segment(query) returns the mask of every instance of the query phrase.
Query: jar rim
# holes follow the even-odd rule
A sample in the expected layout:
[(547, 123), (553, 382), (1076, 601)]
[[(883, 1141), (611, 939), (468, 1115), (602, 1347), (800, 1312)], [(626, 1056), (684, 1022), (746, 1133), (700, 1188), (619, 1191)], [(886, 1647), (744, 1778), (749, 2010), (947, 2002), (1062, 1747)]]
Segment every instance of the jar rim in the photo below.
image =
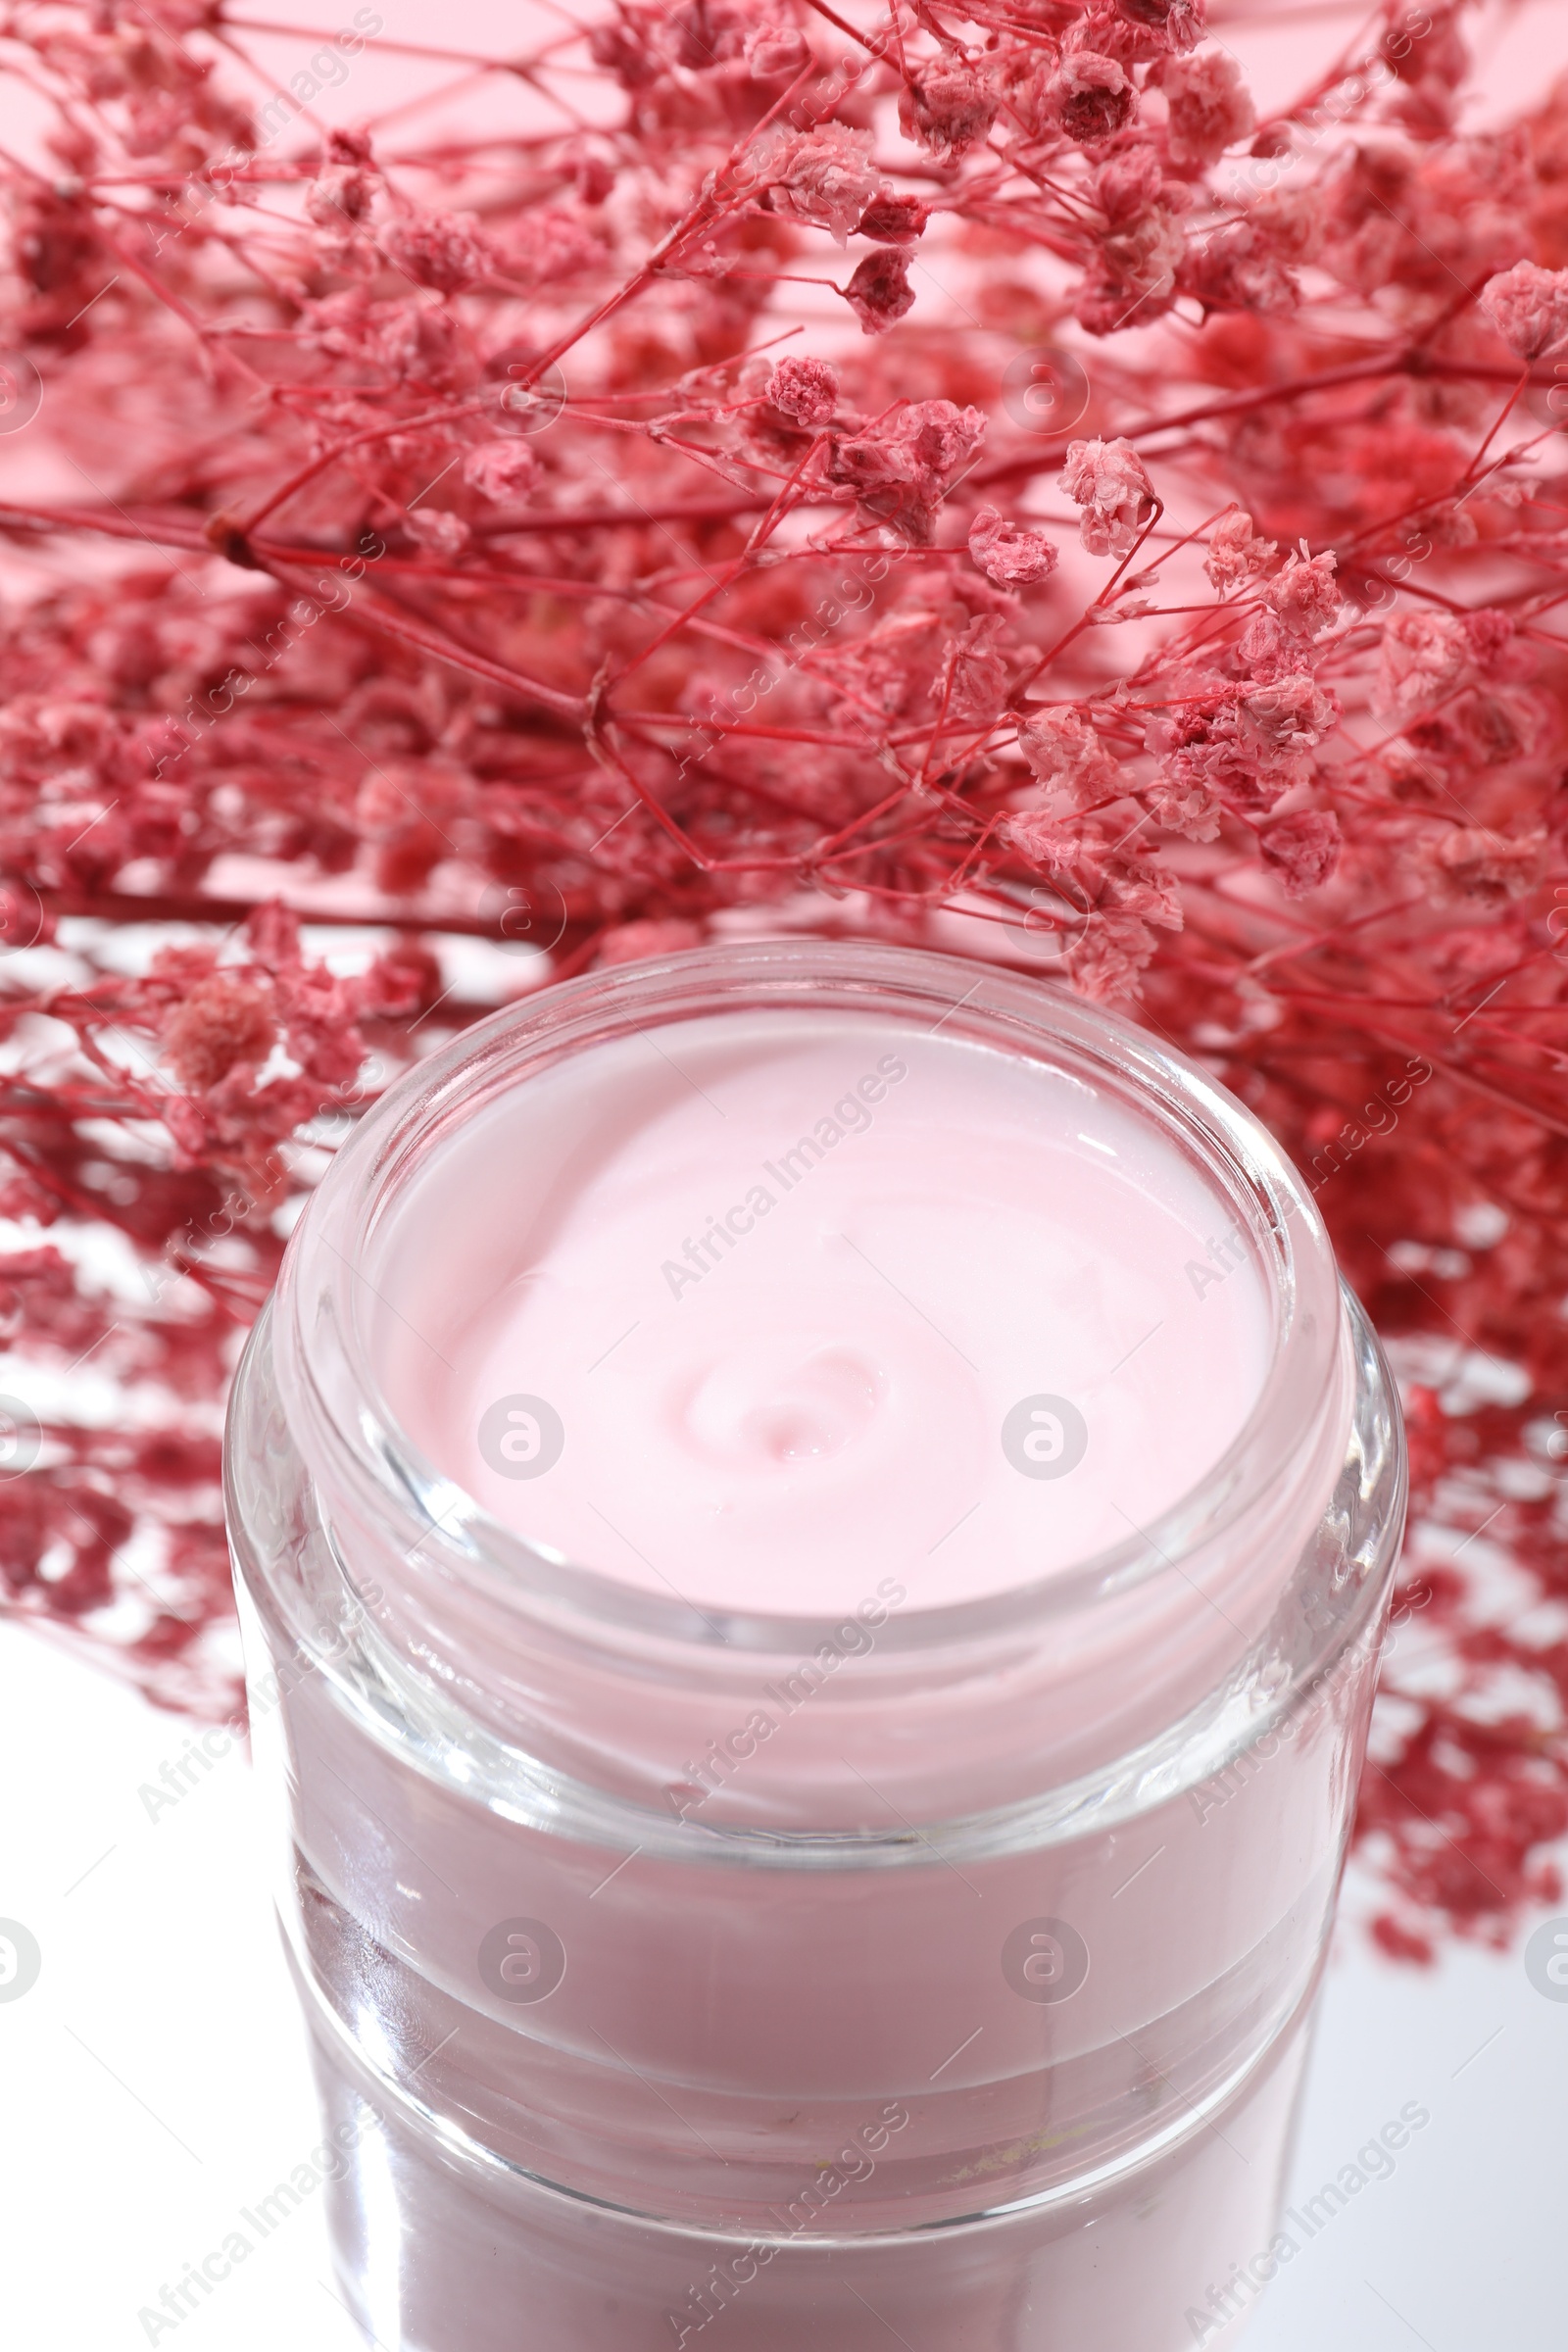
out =
[(616, 1035), (735, 1007), (835, 1009), (907, 1018), (1089, 1078), (1127, 1101), (1203, 1166), (1246, 1227), (1273, 1307), (1273, 1349), (1247, 1419), (1220, 1456), (1147, 1527), (1072, 1564), (981, 1597), (899, 1609), (879, 1637), (894, 1650), (961, 1642), (1111, 1599), (1177, 1568), (1198, 1546), (1218, 1540), (1288, 1475), (1333, 1388), (1343, 1321), (1338, 1277), (1326, 1229), (1302, 1179), (1261, 1122), (1201, 1067), (1127, 1019), (1054, 983), (955, 956), (876, 942), (808, 936), (731, 941), (557, 982), (504, 1007), (407, 1072), (370, 1110), (339, 1152), (296, 1226), (279, 1279), (274, 1326), (294, 1437), (328, 1494), (341, 1492), (407, 1553), (531, 1608), (589, 1622), (597, 1633), (768, 1652), (802, 1646), (826, 1622), (819, 1615), (697, 1607), (559, 1555), (505, 1525), (422, 1452), (385, 1399), (367, 1331), (365, 1259), (407, 1181), (433, 1142), (526, 1077)]

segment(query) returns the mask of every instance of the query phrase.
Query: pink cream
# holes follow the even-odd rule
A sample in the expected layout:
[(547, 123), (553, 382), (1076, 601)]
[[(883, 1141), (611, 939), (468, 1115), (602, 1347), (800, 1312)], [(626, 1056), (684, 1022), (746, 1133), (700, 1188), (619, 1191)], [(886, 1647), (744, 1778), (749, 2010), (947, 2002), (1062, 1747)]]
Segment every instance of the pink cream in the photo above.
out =
[[(760, 1012), (650, 1029), (559, 1067), (476, 1119), (412, 1190), (386, 1261), (396, 1277), (384, 1378), (400, 1417), (441, 1468), (521, 1536), (628, 1584), (677, 1592), (699, 1607), (828, 1615), (853, 1609), (888, 1575), (906, 1587), (907, 1608), (936, 1607), (1026, 1584), (1124, 1541), (1199, 1482), (1238, 1435), (1261, 1386), (1273, 1334), (1254, 1264), (1217, 1189), (1152, 1125), (1069, 1075), (925, 1030), (831, 1014)], [(1019, 1471), (1002, 1443), (1008, 1411), (1037, 1395), (1064, 1397), (1084, 1420), (1082, 1460), (1058, 1478)], [(517, 1394), (543, 1396), (564, 1425), (560, 1460), (539, 1476), (508, 1475), (478, 1434), (487, 1407)], [(1041, 1452), (1070, 1445), (1048, 1420), (1022, 1432)], [(514, 1436), (523, 1472), (533, 1430)]]

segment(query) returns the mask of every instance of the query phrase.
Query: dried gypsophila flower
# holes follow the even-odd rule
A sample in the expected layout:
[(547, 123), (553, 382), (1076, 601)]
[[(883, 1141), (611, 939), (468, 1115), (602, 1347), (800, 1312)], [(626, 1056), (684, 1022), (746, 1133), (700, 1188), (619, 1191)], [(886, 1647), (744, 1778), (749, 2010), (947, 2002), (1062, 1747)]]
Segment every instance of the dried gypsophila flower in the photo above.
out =
[(1081, 509), (1080, 531), (1082, 545), (1095, 556), (1129, 554), (1152, 516), (1157, 503), (1148, 472), (1130, 442), (1124, 439), (1072, 442), (1067, 450), (1061, 479), (1064, 492)]

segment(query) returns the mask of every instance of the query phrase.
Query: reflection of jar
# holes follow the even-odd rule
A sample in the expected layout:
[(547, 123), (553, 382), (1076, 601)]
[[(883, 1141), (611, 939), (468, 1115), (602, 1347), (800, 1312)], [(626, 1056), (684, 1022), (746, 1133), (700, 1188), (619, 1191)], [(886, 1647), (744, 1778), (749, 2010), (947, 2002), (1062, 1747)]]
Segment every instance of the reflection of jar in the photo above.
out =
[[(1166, 2352), (1220, 2340), (1271, 2271), (1280, 2166), (1349, 1820), (1402, 1504), (1400, 1433), (1375, 1342), (1338, 1281), (1311, 1199), (1256, 1123), (1201, 1074), (1099, 1008), (993, 970), (871, 945), (741, 944), (598, 975), (527, 999), (421, 1066), (363, 1123), (306, 1212), (236, 1386), (229, 1445), (230, 1507), (263, 1767), (290, 1807), (284, 1916), (331, 2122), (352, 2153), (332, 2210), (344, 2292), (376, 2337), (412, 2352), (514, 2352), (520, 2311), (534, 2352), (630, 2352), (691, 2342), (718, 2319), (735, 2352), (866, 2352), (888, 2332), (955, 2352)], [(786, 1616), (614, 1575), (514, 1533), (409, 1434), (421, 1409), (399, 1332), (524, 1247), (530, 1157), (567, 1149), (547, 1121), (499, 1191), (463, 1191), (463, 1155), (491, 1112), (663, 1023), (736, 1024), (793, 1006), (897, 1035), (1030, 1064), (1072, 1083), (1087, 1143), (1113, 1115), (1188, 1171), (1224, 1238), (1182, 1295), (1216, 1319), (1252, 1284), (1271, 1335), (1256, 1396), (1221, 1456), (1111, 1546), (923, 1607), (902, 1557), (870, 1545), (833, 1610)], [(751, 1334), (736, 1388), (695, 1391), (694, 1428), (726, 1477), (778, 1457), (843, 1468), (885, 1407), (847, 1350), (814, 1358), (777, 1414), (758, 1416), (744, 1383), (773, 1376), (763, 1335)], [(1048, 1513), (1109, 1458), (1104, 1421), (1044, 1377), (1023, 1385), (1021, 1507)], [(524, 1526), (545, 1482), (514, 1471), (596, 1459), (567, 1410), (563, 1443), (495, 1463)], [(538, 1432), (559, 1384), (533, 1361), (502, 1402)], [(443, 1153), (450, 1214), (420, 1225), (423, 1181)], [(693, 1326), (677, 1290), (648, 1360)], [(876, 1103), (883, 1151), (912, 1095)], [(593, 1495), (622, 1527), (635, 1486)], [(987, 1453), (1010, 1478), (999, 1408)]]

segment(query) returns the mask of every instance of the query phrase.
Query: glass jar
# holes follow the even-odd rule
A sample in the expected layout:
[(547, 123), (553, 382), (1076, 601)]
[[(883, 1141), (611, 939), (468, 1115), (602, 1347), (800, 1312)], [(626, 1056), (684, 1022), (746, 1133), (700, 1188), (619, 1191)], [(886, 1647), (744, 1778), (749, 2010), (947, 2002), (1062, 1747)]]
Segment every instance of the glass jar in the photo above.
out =
[[(387, 2352), (636, 2352), (707, 2339), (742, 2352), (869, 2352), (892, 2332), (919, 2352), (1162, 2352), (1228, 2341), (1290, 2250), (1277, 2211), (1289, 2126), (1349, 1828), (1405, 1492), (1398, 1415), (1375, 1339), (1339, 1278), (1311, 1197), (1262, 1127), (1197, 1067), (1102, 1008), (992, 968), (872, 944), (787, 940), (729, 946), (588, 976), (511, 1006), (413, 1071), (362, 1123), (305, 1211), (236, 1381), (228, 1441), (229, 1505), (260, 1764), (285, 1814), (280, 1909), (330, 2124), (332, 2233), (346, 2300)], [(702, 1611), (532, 1545), (492, 1519), (396, 1425), (377, 1367), (400, 1209), (428, 1157), (505, 1092), (639, 1027), (788, 1005), (910, 1022), (1060, 1070), (1146, 1119), (1219, 1192), (1270, 1303), (1273, 1354), (1246, 1427), (1185, 1495), (1122, 1544), (1032, 1585), (935, 1608), (890, 1608), (869, 1562), (865, 1601), (837, 1621)], [(809, 1740), (694, 1806), (691, 1759), (812, 1664)]]

